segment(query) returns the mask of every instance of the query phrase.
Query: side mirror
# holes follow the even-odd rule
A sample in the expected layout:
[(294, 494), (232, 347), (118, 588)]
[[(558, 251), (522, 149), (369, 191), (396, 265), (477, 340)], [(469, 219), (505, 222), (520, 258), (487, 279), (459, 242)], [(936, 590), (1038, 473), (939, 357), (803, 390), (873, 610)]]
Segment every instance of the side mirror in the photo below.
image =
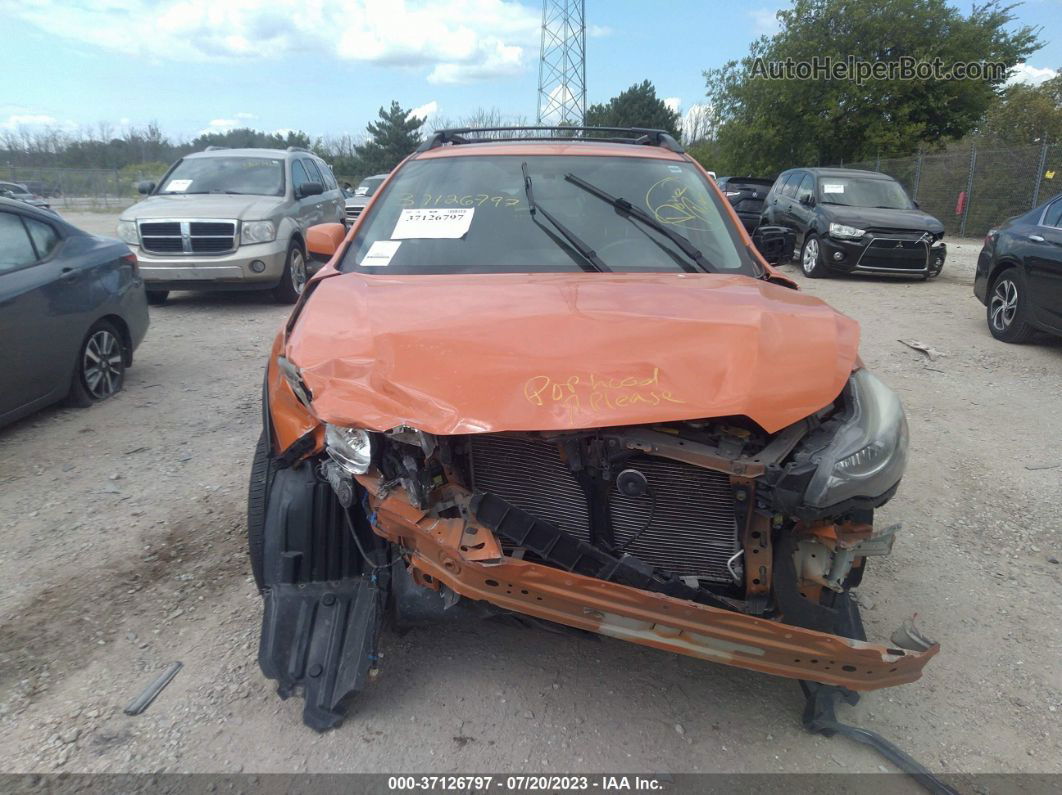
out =
[(296, 198), (300, 199), (315, 195), (319, 195), (323, 193), (323, 185), (318, 182), (305, 182), (296, 190)]
[(791, 255), (795, 247), (795, 232), (787, 227), (775, 226), (764, 226), (760, 225), (752, 235), (752, 240), (756, 248), (769, 264), (778, 264)]
[(138, 193), (145, 195), (149, 194), (156, 188), (156, 183), (152, 181), (148, 181), (139, 181), (136, 186)]
[(920, 209), (920, 206), (917, 200), (912, 199), (912, 203), (915, 209)]
[(801, 197), (799, 201), (802, 205), (809, 207), (813, 207), (815, 204), (815, 198), (813, 194), (808, 194)]
[(309, 227), (306, 234), (306, 247), (312, 258), (319, 261), (326, 262), (332, 258), (344, 240), (347, 231), (345, 225), (341, 223), (325, 223)]

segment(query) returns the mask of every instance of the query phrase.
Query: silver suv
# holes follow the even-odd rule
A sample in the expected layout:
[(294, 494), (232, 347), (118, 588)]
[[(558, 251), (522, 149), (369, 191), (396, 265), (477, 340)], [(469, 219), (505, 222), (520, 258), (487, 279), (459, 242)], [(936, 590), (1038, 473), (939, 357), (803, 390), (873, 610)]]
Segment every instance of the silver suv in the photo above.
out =
[(137, 189), (148, 197), (124, 211), (118, 223), (117, 234), (137, 255), (150, 303), (163, 304), (171, 290), (270, 289), (278, 302), (295, 303), (308, 277), (305, 230), (316, 224), (344, 221), (344, 198), (328, 164), (307, 150), (290, 146), (287, 150), (209, 148), (187, 156), (176, 162), (158, 184), (142, 181)]

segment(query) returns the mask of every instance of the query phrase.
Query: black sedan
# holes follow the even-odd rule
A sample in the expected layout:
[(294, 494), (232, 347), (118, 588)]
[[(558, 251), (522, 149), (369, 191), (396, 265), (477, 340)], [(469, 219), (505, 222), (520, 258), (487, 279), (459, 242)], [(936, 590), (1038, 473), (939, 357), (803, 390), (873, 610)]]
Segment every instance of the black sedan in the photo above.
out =
[(41, 408), (65, 399), (72, 405), (87, 406), (110, 397), (122, 388), (124, 373), (148, 328), (148, 311), (144, 286), (135, 257), (123, 242), (85, 233), (54, 215), (19, 202), (0, 198), (0, 340), (0, 425), (5, 425)]
[(973, 293), (987, 308), (987, 321), (990, 332), (995, 338), (1008, 343), (1027, 342), (1037, 329), (1062, 336), (1062, 193), (1049, 201), (1023, 215), (1011, 218), (998, 228), (989, 230), (979, 255)]

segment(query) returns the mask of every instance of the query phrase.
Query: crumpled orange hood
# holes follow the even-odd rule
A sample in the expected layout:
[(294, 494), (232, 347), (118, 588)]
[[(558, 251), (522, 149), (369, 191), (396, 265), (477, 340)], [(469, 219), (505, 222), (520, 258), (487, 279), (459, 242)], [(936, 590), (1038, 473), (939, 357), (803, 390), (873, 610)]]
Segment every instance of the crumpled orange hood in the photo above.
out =
[(289, 336), (286, 350), (313, 396), (313, 411), (325, 422), (383, 430), (404, 424), (435, 434), (535, 430), (560, 430), (745, 415), (772, 433), (824, 407), (840, 393), (857, 359), (858, 324), (817, 299), (784, 287), (738, 275), (565, 273), (417, 276), (343, 274), (320, 279)]

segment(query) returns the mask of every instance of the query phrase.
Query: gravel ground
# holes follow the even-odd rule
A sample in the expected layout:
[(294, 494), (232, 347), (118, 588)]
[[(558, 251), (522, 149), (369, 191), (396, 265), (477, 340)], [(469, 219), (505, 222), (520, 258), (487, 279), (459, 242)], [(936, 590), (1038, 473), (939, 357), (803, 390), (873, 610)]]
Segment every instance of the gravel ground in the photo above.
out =
[[(244, 550), (244, 490), (258, 425), (259, 388), (269, 342), (287, 312), (262, 296), (176, 294), (167, 306), (152, 310), (152, 325), (120, 396), (90, 410), (50, 409), (0, 431), (0, 517), (5, 543), (0, 553), (0, 743), (3, 771), (386, 771), (873, 772), (889, 769), (877, 755), (848, 741), (806, 735), (799, 723), (802, 698), (796, 683), (625, 644), (477, 623), (385, 636), (382, 677), (354, 703), (352, 717), (337, 731), (318, 736), (301, 725), (301, 699), (280, 702), (255, 663), (260, 609)], [(911, 613), (943, 649), (916, 684), (869, 694), (843, 717), (883, 733), (935, 770), (946, 772), (1062, 772), (1059, 559), (1062, 414), (1062, 341), (1045, 338), (1026, 346), (1006, 346), (991, 339), (971, 287), (978, 241), (954, 241), (943, 277), (929, 284), (869, 278), (801, 281), (803, 287), (862, 322), (862, 358), (905, 399), (911, 430), (911, 465), (897, 497), (880, 512), (880, 522), (905, 524), (892, 557), (873, 561), (860, 595), (869, 634), (882, 640)], [(186, 666), (145, 714), (130, 719), (121, 708), (173, 659)], [(95, 232), (112, 233), (114, 216), (70, 213), (69, 219)], [(947, 354), (933, 362), (897, 340), (918, 339)]]

